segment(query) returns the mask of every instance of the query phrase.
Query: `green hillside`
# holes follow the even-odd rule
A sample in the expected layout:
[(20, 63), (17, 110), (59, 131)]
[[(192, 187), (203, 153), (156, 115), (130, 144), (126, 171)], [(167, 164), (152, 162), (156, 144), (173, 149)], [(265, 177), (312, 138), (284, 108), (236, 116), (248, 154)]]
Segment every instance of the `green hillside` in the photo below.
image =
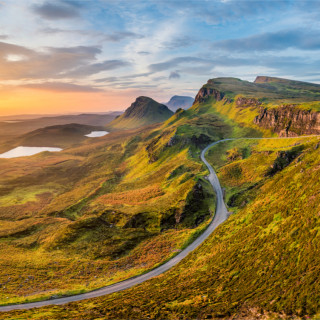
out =
[(100, 127), (73, 123), (70, 124), (50, 126), (38, 129), (27, 133), (12, 140), (10, 140), (0, 146), (0, 151), (3, 152), (12, 149), (16, 146), (43, 147), (43, 146), (52, 147), (56, 147), (65, 148), (73, 146), (80, 143), (89, 137), (84, 136), (93, 131), (102, 131), (106, 129), (100, 125)]
[(173, 115), (173, 112), (169, 110), (167, 106), (163, 105), (148, 97), (141, 96), (137, 98), (135, 102), (121, 115), (114, 120), (109, 124), (107, 126), (108, 129), (113, 130), (128, 129), (132, 129), (148, 125), (165, 121)]
[(216, 89), (220, 91), (224, 97), (231, 99), (240, 94), (247, 97), (259, 99), (265, 102), (272, 102), (276, 101), (281, 102), (295, 102), (320, 101), (320, 85), (309, 83), (284, 79), (268, 77), (257, 77), (257, 79), (253, 82), (246, 81), (235, 78), (219, 78), (211, 79), (202, 87), (208, 89)]
[[(1, 272), (1, 277), (10, 278), (0, 296), (2, 304), (50, 297), (59, 294), (68, 294), (91, 290), (145, 272), (174, 255), (197, 235), (207, 224), (214, 211), (213, 191), (203, 176), (206, 170), (199, 158), (200, 150), (210, 142), (231, 134), (232, 129), (213, 114), (196, 115), (194, 111), (181, 111), (162, 124), (134, 130), (118, 131), (97, 139), (86, 139), (81, 145), (56, 153), (44, 153), (25, 159), (0, 159), (0, 191), (1, 223), (0, 232), (1, 264), (6, 266)], [(29, 282), (21, 282), (21, 270), (33, 279)]]
[[(232, 319), (231, 315), (238, 314), (244, 319), (302, 319), (306, 314), (310, 317), (319, 311), (320, 288), (317, 280), (320, 272), (319, 265), (318, 233), (320, 223), (318, 215), (319, 207), (319, 171), (313, 170), (320, 165), (318, 155), (319, 139), (300, 138), (296, 140), (269, 140), (258, 142), (241, 141), (216, 146), (219, 150), (224, 149), (219, 160), (214, 155), (216, 150), (210, 150), (211, 156), (220, 163), (219, 177), (223, 182), (223, 186), (230, 190), (236, 186), (241, 191), (236, 195), (243, 200), (230, 208), (237, 213), (233, 215), (211, 236), (209, 240), (171, 271), (138, 287), (115, 294), (82, 302), (73, 303), (66, 306), (41, 309), (41, 319), (60, 319), (66, 317), (74, 319), (95, 319), (100, 317), (108, 319), (152, 319), (156, 318), (173, 319)], [(281, 151), (291, 152), (297, 146), (299, 151), (293, 161), (273, 175), (268, 174), (270, 166), (274, 164)], [(249, 156), (235, 160), (226, 160), (236, 145), (240, 148), (250, 149)], [(12, 318), (20, 316), (34, 315), (33, 311), (18, 311), (10, 313)], [(260, 165), (258, 173), (252, 170), (258, 163)], [(7, 319), (12, 319), (6, 314)]]
[[(287, 126), (297, 112), (306, 129), (317, 128), (317, 85), (310, 84), (310, 99), (301, 100), (304, 94), (301, 84), (289, 80), (259, 79), (254, 83), (228, 78), (217, 78), (209, 81), (198, 93), (195, 104), (189, 110), (180, 110), (164, 122), (139, 129), (114, 132), (92, 143), (84, 142), (79, 146), (57, 154), (46, 154), (30, 157), (26, 172), (26, 163), (17, 159), (12, 162), (0, 158), (0, 200), (2, 225), (0, 231), (1, 264), (6, 266), (1, 275), (5, 282), (5, 287), (0, 296), (2, 303), (32, 300), (55, 295), (91, 290), (141, 273), (165, 261), (190, 242), (207, 224), (214, 211), (212, 190), (204, 176), (208, 173), (199, 158), (201, 150), (211, 142), (226, 138), (259, 137), (278, 137), (278, 126)], [(318, 238), (320, 222), (319, 215), (320, 141), (318, 137), (296, 137), (291, 139), (237, 140), (220, 143), (209, 150), (207, 158), (216, 170), (225, 192), (226, 203), (232, 215), (212, 235), (207, 241), (170, 271), (137, 287), (104, 297), (59, 306), (0, 314), (2, 319), (64, 319), (261, 319), (306, 319), (320, 314), (319, 259)], [(255, 119), (265, 109), (278, 111), (280, 122), (270, 116), (270, 127), (265, 127)], [(283, 106), (293, 85), (299, 93), (289, 99), (295, 99), (294, 106)], [(144, 108), (132, 108), (129, 113), (134, 118), (140, 118)], [(277, 93), (268, 86), (276, 86), (282, 86)], [(24, 269), (23, 280), (19, 276)]]

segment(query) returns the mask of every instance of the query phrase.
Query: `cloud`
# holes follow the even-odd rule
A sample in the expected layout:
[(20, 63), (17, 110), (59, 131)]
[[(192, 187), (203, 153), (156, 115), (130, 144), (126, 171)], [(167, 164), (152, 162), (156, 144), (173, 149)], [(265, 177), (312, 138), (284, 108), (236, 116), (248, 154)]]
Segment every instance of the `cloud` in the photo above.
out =
[(116, 82), (120, 80), (118, 77), (112, 76), (111, 77), (107, 77), (94, 80), (94, 82), (99, 83), (111, 83)]
[(22, 46), (17, 45), (4, 42), (0, 42), (0, 58), (1, 58), (5, 59), (7, 55), (11, 54), (15, 54), (19, 55), (19, 54), (28, 56), (33, 54), (34, 52), (34, 51)]
[(196, 64), (200, 65), (213, 66), (211, 60), (204, 59), (196, 57), (177, 57), (166, 61), (165, 62), (157, 63), (149, 65), (149, 69), (153, 72), (157, 72), (166, 70), (174, 68), (181, 65), (190, 64)]
[(105, 61), (93, 64), (82, 66), (64, 74), (64, 76), (69, 77), (87, 76), (95, 74), (97, 74), (103, 71), (107, 71), (116, 69), (127, 66), (131, 63), (121, 60), (107, 60)]
[(125, 75), (127, 76), (115, 77), (116, 76), (102, 78), (94, 80), (96, 83), (100, 83), (104, 82), (111, 83), (117, 82), (125, 80), (132, 80), (137, 78), (146, 77), (147, 77), (153, 73), (151, 72), (146, 72), (148, 73), (133, 74)]
[(65, 19), (76, 18), (80, 16), (80, 12), (79, 8), (81, 7), (81, 3), (77, 1), (55, 1), (55, 3), (50, 2), (46, 2), (40, 5), (36, 5), (32, 7), (33, 11), (40, 16), (45, 19), (54, 20)]
[(61, 78), (69, 78), (73, 76), (86, 76), (126, 66), (130, 63), (120, 60), (107, 60), (100, 62), (95, 62), (97, 59), (97, 55), (101, 53), (101, 48), (94, 46), (87, 46), (65, 47), (56, 48), (48, 47), (43, 50), (36, 51), (25, 47), (2, 42), (0, 42), (0, 80), (44, 79)]
[(84, 85), (79, 85), (71, 83), (57, 82), (43, 82), (45, 83), (41, 83), (27, 84), (20, 87), (42, 90), (56, 92), (100, 92), (104, 90), (97, 88), (96, 88), (92, 86)]
[(152, 53), (145, 51), (141, 51), (137, 52), (139, 55), (149, 55)]
[(101, 32), (94, 30), (89, 30), (71, 29), (67, 29), (55, 28), (47, 27), (40, 30), (40, 31), (46, 34), (69, 34), (79, 36), (79, 35), (84, 36), (93, 37), (98, 39), (103, 42), (105, 41), (108, 42), (119, 42), (126, 39), (141, 39), (145, 36), (132, 32), (128, 31), (114, 31), (108, 34), (103, 32)]
[(289, 48), (294, 48), (302, 50), (320, 50), (320, 31), (312, 30), (302, 30), (285, 30), (269, 33), (258, 34), (244, 38), (227, 40), (220, 41), (216, 42), (212, 45), (214, 49), (220, 49), (228, 51), (237, 52), (270, 51), (279, 50), (283, 50)]
[(179, 79), (181, 77), (179, 73), (176, 71), (172, 72), (171, 72), (169, 76), (169, 79)]
[(8, 38), (8, 35), (0, 35), (0, 40), (4, 40)]
[(182, 37), (177, 37), (169, 41), (165, 41), (161, 46), (166, 49), (169, 50), (173, 50), (187, 47), (193, 45), (196, 41), (196, 40), (186, 36), (180, 36)]
[(126, 39), (140, 39), (144, 38), (144, 36), (133, 32), (125, 31), (116, 31), (110, 34), (105, 34), (103, 38), (104, 41), (108, 41), (117, 42)]
[(197, 0), (187, 0), (181, 6), (181, 1), (155, 1), (159, 10), (165, 13), (169, 11), (177, 13), (181, 15), (192, 17), (193, 21), (196, 18), (205, 22), (210, 25), (216, 25), (243, 20), (255, 19), (259, 16), (273, 15), (278, 12), (284, 12), (292, 7), (292, 1), (287, 0), (269, 1), (254, 0), (246, 1), (231, 0), (229, 1), (222, 1), (216, 0), (201, 2)]

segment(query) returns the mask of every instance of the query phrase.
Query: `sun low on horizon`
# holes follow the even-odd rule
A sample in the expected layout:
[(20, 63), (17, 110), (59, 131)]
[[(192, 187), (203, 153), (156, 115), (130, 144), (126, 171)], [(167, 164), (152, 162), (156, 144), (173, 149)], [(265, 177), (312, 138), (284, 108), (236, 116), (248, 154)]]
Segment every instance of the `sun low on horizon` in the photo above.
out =
[[(204, 0), (172, 1), (127, 1), (99, 0), (95, 1), (63, 0), (48, 1), (40, 0), (20, 0), (16, 1), (0, 1), (0, 115), (42, 113), (103, 112), (126, 109), (138, 96), (146, 95), (160, 102), (168, 101), (172, 95), (195, 96), (199, 88), (209, 79), (215, 77), (236, 77), (251, 81), (258, 75), (275, 76), (320, 83), (319, 67), (319, 10), (309, 10), (310, 6), (319, 8), (319, 3), (314, 1), (208, 1)], [(287, 17), (282, 17), (285, 9)]]

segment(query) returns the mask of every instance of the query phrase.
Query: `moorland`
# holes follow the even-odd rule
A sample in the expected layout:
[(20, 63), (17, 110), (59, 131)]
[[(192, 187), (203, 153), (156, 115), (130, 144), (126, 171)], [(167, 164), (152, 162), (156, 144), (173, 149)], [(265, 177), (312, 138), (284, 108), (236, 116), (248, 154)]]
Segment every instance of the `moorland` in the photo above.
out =
[[(58, 153), (42, 153), (29, 158), (0, 159), (1, 228), (0, 233), (1, 267), (1, 304), (25, 302), (87, 291), (143, 273), (168, 260), (193, 240), (207, 225), (215, 212), (214, 193), (205, 177), (208, 173), (199, 156), (202, 149), (212, 142), (227, 138), (245, 138), (220, 143), (210, 148), (207, 158), (216, 171), (225, 192), (225, 200), (231, 215), (210, 237), (207, 241), (167, 273), (131, 289), (111, 295), (61, 306), (0, 314), (5, 319), (25, 318), (54, 319), (68, 318), (75, 319), (115, 318), (120, 319), (150, 319), (231, 318), (236, 315), (245, 318), (265, 317), (266, 319), (315, 317), (320, 312), (318, 279), (319, 271), (319, 175), (320, 85), (267, 77), (258, 77), (254, 83), (232, 78), (211, 79), (200, 89), (192, 107), (187, 110), (179, 109), (157, 123), (153, 118), (164, 107), (157, 103), (142, 104), (144, 99), (137, 99), (139, 108), (117, 118), (105, 126), (112, 132), (104, 137), (77, 142)], [(152, 121), (145, 118), (144, 107), (152, 110)], [(244, 139), (250, 137), (275, 139)], [(124, 129), (130, 121), (130, 131)]]

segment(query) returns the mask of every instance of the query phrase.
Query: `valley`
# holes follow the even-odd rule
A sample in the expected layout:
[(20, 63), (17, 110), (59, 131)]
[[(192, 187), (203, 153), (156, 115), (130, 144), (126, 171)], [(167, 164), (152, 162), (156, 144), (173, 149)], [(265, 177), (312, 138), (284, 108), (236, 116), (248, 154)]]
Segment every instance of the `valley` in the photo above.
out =
[[(98, 131), (109, 131), (107, 135), (66, 145), (66, 149), (57, 153), (42, 153), (26, 159), (0, 159), (1, 252), (1, 264), (6, 266), (1, 275), (1, 301), (3, 305), (35, 301), (83, 293), (83, 298), (96, 297), (89, 300), (53, 307), (48, 306), (41, 309), (41, 319), (59, 319), (65, 317), (95, 319), (102, 316), (123, 319), (164, 318), (168, 319), (213, 318), (227, 318), (239, 311), (249, 318), (259, 314), (271, 318), (285, 312), (284, 317), (314, 315), (318, 313), (317, 296), (309, 297), (308, 291), (319, 292), (316, 281), (318, 272), (317, 254), (318, 220), (314, 213), (318, 211), (319, 152), (318, 119), (320, 86), (277, 78), (258, 77), (254, 83), (232, 78), (211, 79), (199, 91), (192, 108), (177, 110), (174, 114), (152, 99), (140, 97), (120, 116)], [(33, 317), (36, 311), (31, 310), (0, 313), (0, 318)], [(132, 280), (101, 289), (100, 293), (110, 295), (98, 297), (100, 291), (85, 293), (141, 274)], [(55, 301), (69, 302), (78, 300), (82, 297), (74, 296)], [(130, 288), (116, 293), (108, 288)], [(36, 306), (44, 306), (55, 302), (50, 299)], [(227, 210), (231, 216), (220, 225), (226, 218)], [(140, 284), (131, 288), (125, 284)], [(306, 290), (299, 290), (303, 282)], [(211, 184), (216, 187), (216, 198)]]

